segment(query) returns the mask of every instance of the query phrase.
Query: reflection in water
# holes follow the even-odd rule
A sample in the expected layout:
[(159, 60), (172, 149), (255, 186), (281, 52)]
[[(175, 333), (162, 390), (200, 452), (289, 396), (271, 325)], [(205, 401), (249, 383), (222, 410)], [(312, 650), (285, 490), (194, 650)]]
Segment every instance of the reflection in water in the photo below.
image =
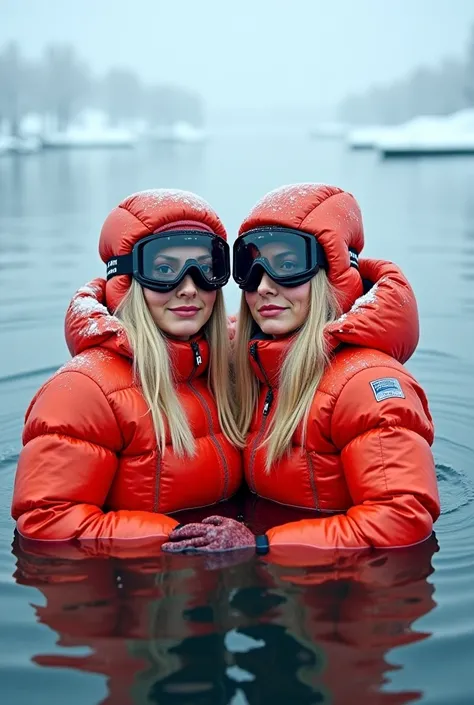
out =
[[(32, 660), (42, 668), (66, 668), (104, 675), (109, 693), (101, 705), (213, 705), (270, 703), (274, 705), (331, 703), (400, 704), (420, 700), (422, 692), (412, 691), (387, 692), (384, 688), (394, 667), (386, 660), (390, 649), (428, 638), (429, 634), (414, 627), (414, 622), (434, 608), (433, 587), (427, 580), (432, 572), (431, 558), (438, 547), (435, 539), (409, 549), (380, 552), (336, 554), (329, 552), (297, 557), (299, 565), (288, 555), (275, 564), (246, 556), (238, 563), (234, 554), (228, 554), (230, 564), (216, 570), (201, 556), (162, 556), (150, 558), (129, 557), (89, 558), (73, 548), (61, 558), (35, 553), (16, 536), (13, 551), (16, 558), (15, 582), (37, 588), (45, 598), (44, 606), (33, 605), (38, 621), (57, 633), (59, 653), (37, 653)], [(76, 647), (88, 647), (87, 655), (77, 655)]]

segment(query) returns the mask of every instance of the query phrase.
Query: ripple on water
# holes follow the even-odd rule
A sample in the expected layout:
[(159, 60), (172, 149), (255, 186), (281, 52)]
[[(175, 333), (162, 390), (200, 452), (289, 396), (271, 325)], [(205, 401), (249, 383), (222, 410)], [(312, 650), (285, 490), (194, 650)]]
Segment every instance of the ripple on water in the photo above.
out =
[(459, 471), (447, 465), (437, 463), (436, 468), (439, 490), (442, 502), (442, 514), (445, 515), (453, 513), (463, 507), (472, 503), (474, 499), (474, 488), (469, 478)]
[[(439, 588), (445, 585), (449, 585), (449, 593), (444, 596), (444, 603), (447, 610), (450, 597), (455, 596), (457, 600), (463, 601), (466, 595), (466, 583), (471, 586), (474, 573), (474, 542), (472, 538), (474, 534), (474, 489), (472, 481), (464, 472), (457, 470), (449, 465), (438, 463), (436, 467), (442, 508), (442, 513), (438, 521), (435, 525), (435, 530), (440, 546), (440, 551), (435, 558), (434, 563), (436, 570), (436, 582)], [(458, 608), (462, 607), (458, 602)]]

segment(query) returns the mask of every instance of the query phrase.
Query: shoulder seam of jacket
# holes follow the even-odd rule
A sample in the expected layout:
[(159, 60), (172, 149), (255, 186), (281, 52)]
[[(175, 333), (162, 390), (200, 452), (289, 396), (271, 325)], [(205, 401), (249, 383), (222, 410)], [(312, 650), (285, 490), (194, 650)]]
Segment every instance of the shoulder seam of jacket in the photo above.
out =
[[(381, 364), (377, 364), (371, 365), (369, 365), (360, 369), (355, 371), (345, 382), (336, 398), (331, 417), (331, 427), (330, 425), (331, 438), (333, 438), (333, 423), (335, 410), (344, 390), (349, 382), (353, 379), (359, 374), (369, 369), (375, 370), (376, 369), (388, 369), (393, 370), (395, 369)], [(405, 368), (396, 371), (402, 374), (406, 377), (411, 381), (413, 381), (413, 378), (409, 372)]]
[(85, 439), (85, 438), (74, 435), (71, 433), (65, 433), (57, 431), (47, 431), (43, 432), (34, 438), (41, 438), (45, 437), (54, 436), (73, 439), (102, 449), (112, 454), (117, 457), (117, 452), (109, 447), (97, 442)]
[[(55, 376), (59, 376), (61, 374), (69, 372), (77, 372), (87, 377), (97, 384), (101, 390), (105, 398), (108, 399), (109, 396), (117, 392), (123, 391), (127, 389), (131, 389), (136, 387), (133, 381), (129, 384), (117, 388), (110, 391), (106, 393), (103, 389), (99, 383), (92, 375), (88, 374), (84, 370), (75, 368), (73, 366), (69, 367), (65, 367), (59, 371)], [(118, 357), (123, 357), (118, 354), (111, 353), (112, 355), (116, 355)], [(84, 353), (79, 353), (80, 356)], [(71, 363), (74, 359), (72, 357)]]
[[(349, 381), (360, 372), (367, 369), (371, 369), (385, 366), (385, 362), (377, 361), (379, 362), (371, 363), (354, 371), (346, 380), (338, 393), (333, 393), (325, 391), (318, 387), (317, 391), (323, 393), (337, 401), (344, 388)], [(404, 365), (387, 353), (377, 349), (363, 346), (351, 346), (350, 350), (351, 354), (359, 354), (362, 350), (366, 350), (370, 352), (375, 352), (382, 355), (390, 361), (402, 366), (403, 369), (408, 376), (411, 376), (408, 370), (404, 366)], [(333, 363), (332, 361), (328, 366), (331, 367)], [(335, 361), (337, 359), (337, 355), (334, 358)], [(398, 369), (398, 367), (392, 369)]]
[[(87, 374), (83, 371), (76, 369), (64, 369), (56, 375), (58, 378), (61, 374), (68, 373), (75, 373), (84, 376), (89, 379), (97, 386), (107, 403), (115, 420), (117, 427), (119, 431), (122, 442), (122, 449), (126, 447), (125, 440), (123, 436), (122, 430), (114, 410), (111, 405), (108, 396), (104, 391), (98, 382), (91, 376)], [(125, 390), (130, 387), (124, 387)], [(113, 392), (109, 393), (112, 394)]]

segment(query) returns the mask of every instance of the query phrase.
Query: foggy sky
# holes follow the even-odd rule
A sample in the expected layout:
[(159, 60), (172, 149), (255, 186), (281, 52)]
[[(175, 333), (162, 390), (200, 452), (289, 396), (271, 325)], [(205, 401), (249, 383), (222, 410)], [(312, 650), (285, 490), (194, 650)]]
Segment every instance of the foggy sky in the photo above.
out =
[(298, 0), (157, 0), (0, 0), (0, 46), (12, 39), (19, 40), (26, 56), (37, 56), (45, 44), (54, 41), (71, 42), (96, 72), (100, 73), (112, 66), (126, 66), (135, 69), (147, 82), (172, 82), (200, 91), (211, 111), (291, 105), (324, 106), (333, 104), (350, 92), (401, 77), (418, 65), (433, 65), (449, 56), (459, 57), (464, 51), (474, 14), (474, 0)]

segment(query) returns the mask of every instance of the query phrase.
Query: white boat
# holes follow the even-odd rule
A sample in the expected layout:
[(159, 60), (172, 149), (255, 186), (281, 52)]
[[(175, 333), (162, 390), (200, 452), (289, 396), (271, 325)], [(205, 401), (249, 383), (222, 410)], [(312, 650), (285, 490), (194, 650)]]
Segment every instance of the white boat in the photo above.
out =
[(349, 131), (346, 137), (346, 144), (350, 149), (359, 150), (363, 150), (374, 149), (378, 140), (382, 139), (390, 128), (386, 126), (375, 125), (373, 126), (366, 126), (355, 128)]
[(43, 148), (131, 148), (136, 146), (138, 139), (131, 131), (117, 128), (109, 128), (100, 130), (84, 128), (72, 128), (62, 131), (48, 132), (42, 135)]
[(100, 110), (87, 109), (83, 111), (74, 122), (66, 130), (48, 129), (41, 134), (43, 146), (47, 148), (127, 148), (135, 147), (138, 141), (135, 131), (124, 127), (112, 127), (109, 123), (108, 116)]
[(36, 136), (31, 135), (29, 136), (22, 136), (15, 138), (12, 146), (12, 150), (14, 153), (26, 155), (27, 154), (34, 154), (39, 152), (42, 148), (42, 142), (40, 138)]
[(430, 156), (459, 156), (474, 155), (474, 132), (470, 135), (441, 135), (433, 134), (410, 139), (406, 138), (402, 141), (386, 143), (379, 147), (379, 151), (382, 157), (386, 158), (395, 157)]
[(399, 135), (412, 134), (422, 134), (425, 129), (438, 122), (438, 118), (433, 116), (418, 116), (400, 125), (395, 125), (365, 127), (357, 128), (349, 133), (347, 141), (348, 145), (353, 149), (379, 149), (380, 145), (389, 143), (393, 139), (398, 139)]
[(30, 136), (19, 136), (15, 137), (11, 136), (2, 136), (0, 139), (0, 155), (5, 154), (19, 154), (23, 155), (37, 153), (42, 149), (42, 142), (38, 137)]
[(467, 110), (447, 116), (439, 116), (403, 126), (378, 142), (376, 148), (383, 158), (397, 157), (474, 155), (474, 111)]

